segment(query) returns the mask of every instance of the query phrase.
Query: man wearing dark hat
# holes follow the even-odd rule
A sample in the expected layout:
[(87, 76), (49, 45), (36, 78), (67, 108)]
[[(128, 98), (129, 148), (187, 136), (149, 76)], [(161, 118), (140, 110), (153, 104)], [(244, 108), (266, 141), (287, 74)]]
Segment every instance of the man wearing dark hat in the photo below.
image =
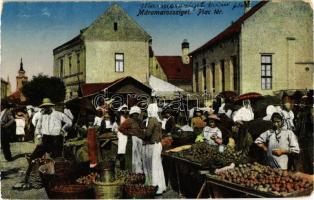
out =
[(14, 126), (15, 120), (12, 113), (11, 109), (13, 105), (7, 101), (6, 100), (2, 100), (1, 105), (1, 118), (0, 116), (1, 124), (1, 146), (4, 156), (7, 161), (12, 161), (12, 157), (10, 149), (10, 142), (11, 134), (14, 134)]

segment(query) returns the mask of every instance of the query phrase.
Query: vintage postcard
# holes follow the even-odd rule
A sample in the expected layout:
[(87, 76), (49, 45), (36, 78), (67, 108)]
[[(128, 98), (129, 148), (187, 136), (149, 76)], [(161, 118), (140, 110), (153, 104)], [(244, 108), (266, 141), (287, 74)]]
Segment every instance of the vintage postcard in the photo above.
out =
[(313, 3), (306, 0), (224, 0), (100, 1), (60, 1), (3, 0), (1, 7), (1, 171), (1, 199), (61, 199), (182, 198), (309, 197), (313, 190), (313, 65)]

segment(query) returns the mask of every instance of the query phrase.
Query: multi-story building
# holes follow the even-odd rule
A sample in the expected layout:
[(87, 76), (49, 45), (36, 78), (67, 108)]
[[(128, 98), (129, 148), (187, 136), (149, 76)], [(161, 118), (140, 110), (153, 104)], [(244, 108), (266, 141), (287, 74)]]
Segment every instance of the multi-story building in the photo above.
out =
[(2, 77), (1, 80), (1, 99), (2, 99), (10, 95), (11, 91), (11, 87), (10, 83), (9, 78), (6, 80), (5, 81)]
[(79, 85), (82, 83), (94, 83), (111, 82), (123, 77), (130, 76), (143, 83), (148, 83), (149, 69), (149, 45), (151, 41), (151, 36), (139, 25), (118, 5), (114, 4), (106, 10), (106, 12), (97, 19), (88, 27), (82, 30), (78, 36), (56, 48), (53, 50), (54, 60), (54, 76), (60, 77), (65, 81), (67, 92), (66, 99), (74, 97), (78, 95)]
[(192, 63), (189, 57), (189, 44), (185, 38), (181, 45), (182, 55), (174, 56), (161, 56), (155, 55), (151, 49), (150, 56), (150, 74), (158, 78), (168, 82), (186, 91), (192, 91), (192, 75), (193, 77), (192, 68)]
[(263, 94), (273, 94), (274, 91), (285, 89), (298, 89), (313, 88), (313, 11), (309, 3), (302, 1), (279, 1), (273, 2), (263, 1), (258, 3), (223, 31), (203, 45), (190, 53), (193, 61), (193, 91), (198, 92), (206, 91), (217, 95), (220, 91), (234, 90), (240, 93), (253, 92), (259, 92)]

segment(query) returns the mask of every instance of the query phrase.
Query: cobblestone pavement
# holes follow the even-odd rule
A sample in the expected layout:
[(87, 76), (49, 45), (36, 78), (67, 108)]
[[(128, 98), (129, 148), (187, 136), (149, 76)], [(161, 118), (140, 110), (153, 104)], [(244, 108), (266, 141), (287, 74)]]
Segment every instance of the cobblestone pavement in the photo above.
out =
[[(15, 184), (21, 182), (24, 178), (25, 173), (28, 165), (25, 155), (30, 153), (35, 149), (35, 144), (31, 142), (19, 142), (15, 143), (11, 143), (11, 150), (14, 161), (8, 162), (4, 159), (4, 157), (1, 151), (0, 158), (1, 180), (1, 199), (48, 199), (47, 195), (44, 188), (39, 189), (35, 189), (20, 191), (12, 189)], [(170, 199), (179, 198), (178, 193), (172, 190), (170, 190), (161, 195), (155, 197), (160, 199), (164, 198), (166, 199)]]

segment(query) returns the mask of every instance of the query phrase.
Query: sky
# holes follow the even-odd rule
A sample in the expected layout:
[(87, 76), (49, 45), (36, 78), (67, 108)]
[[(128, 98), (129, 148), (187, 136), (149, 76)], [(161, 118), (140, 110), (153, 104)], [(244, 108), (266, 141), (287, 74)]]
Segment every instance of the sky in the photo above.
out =
[[(40, 2), (20, 1), (9, 1), (2, 4), (1, 23), (1, 60), (0, 77), (6, 80), (8, 76), (12, 86), (12, 92), (14, 92), (16, 87), (16, 76), (19, 69), (20, 59), (23, 58), (24, 69), (29, 80), (35, 75), (41, 73), (46, 74), (51, 76), (53, 71), (53, 49), (66, 42), (79, 34), (80, 30), (88, 26), (96, 19), (105, 12), (108, 7), (113, 3), (118, 3), (145, 31), (151, 35), (153, 43), (153, 49), (156, 55), (181, 55), (181, 44), (184, 38), (190, 42), (190, 52), (199, 47), (222, 31), (242, 15), (244, 11), (242, 1), (228, 1), (228, 4), (222, 4), (217, 1), (210, 1), (212, 3), (210, 7), (207, 0), (202, 6), (201, 1), (179, 1), (181, 2), (169, 1), (158, 2), (150, 1), (119, 1), (115, 2), (103, 1), (86, 1), (82, 2), (58, 1), (49, 2), (45, 1)], [(190, 7), (181, 9), (189, 9), (192, 14), (183, 16), (173, 15), (164, 16), (148, 15), (137, 15), (144, 3), (149, 3), (154, 6), (175, 4), (180, 5), (189, 5)], [(204, 14), (198, 15), (199, 9), (211, 10), (216, 9), (221, 9), (221, 14)], [(253, 0), (252, 7), (258, 2)], [(155, 8), (149, 8), (149, 10), (158, 10)], [(192, 7), (196, 7), (195, 11)]]

